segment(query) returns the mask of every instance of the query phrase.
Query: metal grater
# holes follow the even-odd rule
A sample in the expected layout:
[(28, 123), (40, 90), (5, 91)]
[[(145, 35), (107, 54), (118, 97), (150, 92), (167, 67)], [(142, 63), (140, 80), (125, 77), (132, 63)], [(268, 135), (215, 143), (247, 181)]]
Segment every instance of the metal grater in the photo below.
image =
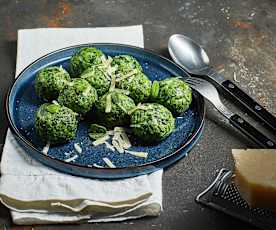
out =
[(257, 208), (250, 208), (246, 201), (241, 197), (236, 186), (235, 185), (232, 180), (233, 172), (227, 169), (222, 168), (219, 172), (217, 176), (210, 186), (197, 196), (195, 200), (199, 203), (206, 206), (217, 210), (246, 222), (250, 224), (265, 230), (276, 230), (276, 214), (268, 210)]

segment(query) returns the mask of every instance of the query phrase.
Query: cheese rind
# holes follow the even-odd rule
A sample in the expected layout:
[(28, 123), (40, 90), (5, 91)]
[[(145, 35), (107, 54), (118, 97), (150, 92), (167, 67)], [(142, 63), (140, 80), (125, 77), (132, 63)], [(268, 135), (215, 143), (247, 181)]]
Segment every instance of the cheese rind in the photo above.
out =
[(235, 163), (235, 167), (234, 171), (235, 175), (234, 181), (238, 188), (241, 195), (247, 202), (252, 208), (265, 208), (270, 209), (276, 211), (276, 149), (253, 149), (243, 150), (233, 149), (232, 153)]

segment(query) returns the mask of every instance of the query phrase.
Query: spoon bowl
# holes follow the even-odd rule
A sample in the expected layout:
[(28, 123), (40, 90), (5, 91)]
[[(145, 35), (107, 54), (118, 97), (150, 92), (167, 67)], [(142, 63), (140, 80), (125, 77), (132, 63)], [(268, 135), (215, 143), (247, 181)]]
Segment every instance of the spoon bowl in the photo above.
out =
[(168, 49), (170, 54), (172, 58), (176, 63), (180, 65), (187, 71), (193, 74), (201, 74), (201, 73), (204, 69), (209, 68), (209, 60), (208, 56), (204, 50), (203, 48), (190, 38), (180, 34), (175, 34), (170, 37), (168, 44)]

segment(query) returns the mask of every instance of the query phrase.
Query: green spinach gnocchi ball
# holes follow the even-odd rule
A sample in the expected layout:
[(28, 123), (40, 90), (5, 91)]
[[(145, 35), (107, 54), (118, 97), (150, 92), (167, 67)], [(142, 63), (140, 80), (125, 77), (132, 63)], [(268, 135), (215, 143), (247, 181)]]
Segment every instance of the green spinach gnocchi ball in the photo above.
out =
[(119, 88), (126, 90), (127, 90), (130, 92), (130, 96), (136, 103), (143, 102), (144, 102), (148, 100), (151, 94), (151, 82), (145, 74), (141, 72), (137, 73), (120, 81), (118, 83)]
[(76, 134), (77, 128), (77, 116), (75, 112), (68, 108), (60, 105), (56, 104), (45, 103), (40, 106), (36, 113), (35, 120), (35, 129), (37, 133), (44, 141), (48, 141), (52, 144), (59, 144), (64, 143), (74, 138)]
[(98, 96), (102, 96), (104, 94), (109, 90), (111, 82), (111, 77), (101, 69), (100, 69), (97, 67), (93, 66), (85, 70), (80, 76), (80, 78), (82, 78), (88, 81), (92, 87), (94, 87), (97, 91)]
[(49, 67), (45, 68), (38, 72), (38, 73), (35, 80), (35, 89), (36, 93), (39, 97), (45, 101), (51, 101), (57, 98), (61, 90), (65, 87), (67, 83), (70, 79), (70, 77), (67, 71), (61, 67), (60, 67), (52, 66), (54, 67)]
[(122, 75), (126, 74), (134, 70), (138, 71), (136, 72), (141, 72), (142, 70), (142, 68), (140, 64), (134, 57), (127, 55), (119, 55), (114, 57), (111, 63), (112, 66), (117, 66), (117, 70), (116, 73)]
[(170, 135), (173, 131), (175, 127), (175, 120), (171, 112), (164, 106), (157, 103), (146, 103), (137, 107), (137, 108), (131, 115), (131, 121), (130, 126), (133, 130), (133, 134), (141, 141), (144, 143), (155, 143), (164, 139)]
[(95, 88), (92, 87), (89, 83), (89, 82), (84, 79), (78, 78), (76, 78), (71, 81), (63, 90), (60, 94), (58, 98), (58, 102), (63, 105), (69, 108), (78, 113), (83, 114), (84, 114), (91, 110), (94, 104), (98, 99), (97, 93)]
[(116, 91), (109, 92), (103, 95), (96, 104), (96, 110), (97, 116), (100, 122), (101, 123), (110, 128), (113, 127), (117, 126), (121, 126), (129, 124), (129, 117), (130, 119), (128, 112), (134, 108), (135, 108), (135, 104), (133, 100), (129, 97), (123, 93), (115, 90)]
[(87, 47), (81, 49), (75, 54), (72, 57), (71, 56), (69, 69), (72, 77), (77, 77), (85, 70), (90, 67), (94, 65), (101, 64), (102, 62), (101, 57), (104, 56), (103, 52), (94, 47)]
[(188, 84), (184, 82), (184, 81), (177, 77), (172, 77), (159, 81), (158, 83), (157, 81), (153, 82), (152, 90), (152, 94), (153, 100), (163, 105), (169, 109), (173, 114), (177, 115), (183, 112), (188, 109), (192, 101), (192, 91)]

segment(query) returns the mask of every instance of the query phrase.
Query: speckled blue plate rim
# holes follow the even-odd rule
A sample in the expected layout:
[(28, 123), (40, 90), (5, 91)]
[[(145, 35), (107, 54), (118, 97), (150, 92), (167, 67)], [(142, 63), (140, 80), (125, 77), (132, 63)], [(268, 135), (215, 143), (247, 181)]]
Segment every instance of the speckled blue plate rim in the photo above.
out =
[[(202, 135), (204, 128), (204, 122), (203, 125), (199, 130), (197, 134), (193, 139), (190, 144), (178, 150), (177, 154), (174, 154), (162, 161), (145, 166), (139, 166), (127, 168), (103, 168), (105, 169), (97, 168), (93, 168), (76, 165), (73, 165), (73, 167), (69, 167), (66, 163), (58, 159), (46, 157), (48, 156), (43, 154), (38, 154), (35, 152), (29, 152), (28, 148), (25, 144), (21, 145), (26, 152), (32, 157), (40, 162), (48, 166), (50, 165), (54, 169), (60, 172), (65, 173), (76, 176), (99, 179), (105, 179), (112, 180), (126, 178), (143, 175), (155, 172), (161, 169), (171, 166), (175, 163), (180, 160), (187, 155), (191, 151), (193, 147), (200, 139)], [(16, 142), (21, 143), (17, 136), (15, 136)], [(48, 161), (51, 163), (46, 163)]]
[[(198, 94), (198, 99), (201, 106), (199, 113), (200, 119), (201, 117), (201, 122), (197, 129), (179, 149), (164, 157), (157, 160), (153, 162), (147, 163), (137, 166), (132, 166), (125, 168), (100, 168), (90, 167), (82, 165), (76, 165), (69, 162), (65, 162), (61, 160), (45, 155), (40, 151), (30, 142), (22, 135), (14, 124), (10, 116), (9, 106), (10, 98), (11, 93), (16, 83), (24, 73), (30, 67), (41, 60), (51, 55), (73, 48), (78, 49), (83, 47), (96, 46), (104, 46), (128, 48), (147, 53), (158, 57), (171, 64), (176, 66), (183, 71), (188, 77), (190, 75), (180, 66), (168, 59), (148, 49), (128, 45), (113, 43), (90, 43), (86, 44), (83, 44), (72, 46), (67, 47), (51, 52), (41, 57), (30, 64), (20, 73), (9, 90), (6, 97), (6, 113), (8, 120), (9, 126), (11, 130), (15, 135), (16, 139), (25, 150), (29, 154), (36, 159), (41, 162), (60, 171), (61, 171), (76, 175), (81, 176), (96, 178), (119, 178), (135, 176), (156, 171), (156, 165), (162, 165), (162, 167), (166, 167), (172, 163), (169, 159), (172, 159), (174, 155), (180, 155), (176, 159), (181, 158), (187, 154), (179, 154), (182, 151), (186, 152), (186, 147), (192, 148), (195, 143), (194, 139), (198, 139), (201, 134), (203, 130), (205, 113), (205, 104), (203, 98)], [(168, 162), (166, 165), (165, 163), (161, 164), (161, 162), (167, 160), (168, 158)], [(30, 154), (30, 150), (39, 155)], [(83, 172), (81, 170), (89, 171), (92, 173)], [(161, 166), (157, 166), (158, 170)]]

